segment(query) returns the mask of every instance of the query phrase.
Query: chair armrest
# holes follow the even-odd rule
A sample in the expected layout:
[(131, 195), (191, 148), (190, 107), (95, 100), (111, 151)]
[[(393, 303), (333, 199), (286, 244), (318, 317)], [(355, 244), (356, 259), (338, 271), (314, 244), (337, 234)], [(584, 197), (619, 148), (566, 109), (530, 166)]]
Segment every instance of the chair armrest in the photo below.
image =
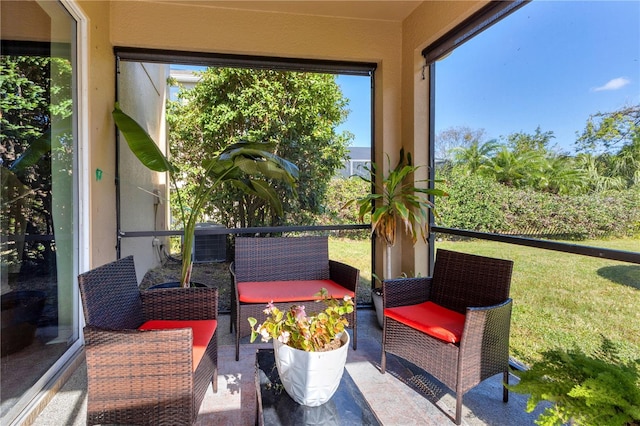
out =
[(484, 342), (489, 342), (496, 348), (500, 347), (502, 351), (506, 350), (508, 355), (508, 349), (510, 328), (512, 307), (513, 300), (510, 297), (500, 304), (484, 307), (470, 307), (466, 309), (465, 324), (461, 342), (461, 351), (467, 345), (480, 345)]
[(235, 269), (235, 262), (231, 262), (229, 265), (229, 271), (232, 279), (235, 283), (236, 278)]
[(88, 326), (84, 330), (88, 383), (91, 395), (97, 400), (103, 399), (136, 400), (142, 401), (153, 400), (171, 395), (190, 395), (193, 377), (192, 332), (191, 328), (164, 330), (153, 330), (145, 331), (128, 329), (124, 330), (109, 330)]
[(340, 285), (354, 292), (356, 292), (359, 280), (359, 269), (341, 262), (329, 260), (330, 275), (330, 279)]
[(422, 303), (428, 300), (431, 281), (431, 277), (417, 277), (415, 278), (403, 278), (387, 280), (383, 280), (383, 304), (384, 308), (389, 308), (401, 306), (412, 305)]
[(190, 287), (192, 288), (180, 288), (160, 289), (141, 291), (142, 302), (143, 306), (143, 316), (145, 320), (157, 319), (164, 320), (194, 320), (217, 319), (218, 313), (218, 288)]

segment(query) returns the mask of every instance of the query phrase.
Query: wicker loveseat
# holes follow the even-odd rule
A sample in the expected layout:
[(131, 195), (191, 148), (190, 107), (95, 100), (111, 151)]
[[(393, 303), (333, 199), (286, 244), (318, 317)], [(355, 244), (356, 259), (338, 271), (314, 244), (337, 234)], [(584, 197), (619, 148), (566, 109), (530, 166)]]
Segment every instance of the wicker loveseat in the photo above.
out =
[[(509, 338), (512, 303), (509, 294), (513, 263), (509, 260), (496, 259), (438, 249), (436, 256), (433, 277), (387, 280), (383, 282), (384, 326), (381, 371), (386, 372), (386, 353), (392, 353), (413, 363), (428, 372), (456, 393), (456, 425), (461, 423), (462, 398), (465, 393), (482, 381), (498, 373), (503, 373), (504, 382), (508, 384), (509, 348)], [(508, 402), (508, 392), (505, 386), (503, 390), (503, 401)]]
[[(236, 360), (239, 360), (239, 344), (241, 338), (250, 335), (251, 329), (248, 321), (248, 317), (263, 318), (266, 304), (273, 301), (275, 306), (284, 310), (294, 305), (319, 299), (316, 295), (322, 287), (326, 288), (332, 297), (341, 298), (348, 295), (354, 298), (359, 279), (359, 270), (354, 267), (328, 259), (328, 238), (324, 236), (307, 236), (305, 237), (278, 237), (258, 238), (236, 237), (235, 242), (235, 259), (230, 268), (234, 288), (232, 294), (231, 312), (232, 318), (230, 332), (235, 326), (236, 336)], [(357, 347), (357, 308), (347, 318), (353, 330), (353, 349)], [(314, 310), (312, 306), (307, 306), (308, 313)]]
[(133, 257), (129, 256), (79, 275), (79, 282), (86, 324), (84, 331), (88, 385), (87, 424), (189, 425), (194, 423), (209, 383), (217, 392), (217, 324), (218, 292), (217, 288), (179, 288), (139, 291)]

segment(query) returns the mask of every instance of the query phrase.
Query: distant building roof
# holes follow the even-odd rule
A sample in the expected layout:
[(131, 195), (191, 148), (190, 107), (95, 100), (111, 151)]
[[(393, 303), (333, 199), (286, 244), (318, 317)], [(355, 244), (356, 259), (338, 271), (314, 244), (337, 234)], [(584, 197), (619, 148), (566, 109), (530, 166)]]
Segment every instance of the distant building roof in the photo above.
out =
[(364, 160), (369, 161), (371, 158), (371, 148), (369, 147), (349, 147), (349, 158), (352, 160)]

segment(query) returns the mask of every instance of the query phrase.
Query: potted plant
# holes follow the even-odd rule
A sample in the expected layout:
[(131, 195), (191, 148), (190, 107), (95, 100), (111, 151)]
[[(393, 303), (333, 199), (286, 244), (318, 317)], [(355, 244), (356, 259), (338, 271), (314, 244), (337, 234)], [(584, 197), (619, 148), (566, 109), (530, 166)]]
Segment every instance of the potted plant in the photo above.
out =
[[(423, 166), (412, 165), (411, 153), (406, 153), (402, 147), (397, 165), (392, 170), (390, 159), (387, 154), (388, 167), (389, 171), (386, 177), (378, 179), (383, 170), (374, 163), (364, 169), (369, 173), (369, 177), (358, 175), (358, 177), (374, 187), (374, 191), (364, 196), (348, 201), (343, 208), (355, 204), (358, 208), (358, 220), (363, 224), (366, 216), (370, 215), (372, 232), (386, 244), (386, 278), (390, 278), (391, 264), (391, 249), (396, 243), (396, 233), (399, 223), (403, 225), (405, 232), (411, 235), (413, 244), (417, 243), (418, 233), (426, 243), (429, 221), (429, 209), (433, 209), (433, 203), (429, 200), (429, 196), (448, 196), (444, 191), (433, 188), (425, 188), (418, 186), (429, 181), (428, 179), (411, 182), (409, 178)], [(378, 319), (379, 325), (383, 325), (381, 287), (376, 283), (372, 296)]]
[(329, 297), (327, 290), (323, 287), (317, 295), (323, 298), (313, 303), (324, 304), (324, 311), (308, 314), (304, 305), (294, 305), (285, 313), (270, 303), (263, 312), (268, 316), (260, 325), (253, 316), (248, 319), (252, 329), (251, 343), (260, 335), (263, 342), (273, 341), (276, 366), (283, 386), (292, 399), (300, 404), (308, 406), (318, 406), (328, 401), (338, 388), (344, 369), (350, 337), (345, 328), (349, 324), (345, 316), (354, 311), (354, 302), (348, 295), (341, 301)]
[(117, 103), (112, 114), (117, 126), (124, 136), (131, 150), (144, 166), (156, 172), (168, 172), (176, 192), (183, 223), (183, 243), (181, 253), (182, 261), (180, 283), (182, 287), (189, 287), (192, 267), (192, 254), (196, 225), (210, 194), (222, 183), (230, 182), (245, 192), (262, 198), (269, 202), (278, 215), (283, 215), (283, 209), (275, 191), (266, 179), (278, 180), (293, 185), (298, 176), (297, 166), (273, 153), (275, 145), (271, 143), (242, 141), (232, 143), (202, 163), (203, 174), (199, 180), (193, 206), (184, 206), (175, 177), (177, 169), (161, 151), (147, 132), (132, 118), (123, 112)]
[(626, 361), (622, 361), (619, 355), (619, 349), (609, 340), (603, 337), (602, 346), (591, 356), (578, 349), (565, 350), (557, 349), (544, 352), (541, 360), (534, 363), (528, 370), (514, 372), (521, 380), (516, 384), (507, 387), (516, 393), (530, 394), (525, 411), (532, 412), (541, 401), (549, 401), (552, 405), (546, 408), (536, 420), (536, 424), (549, 426), (569, 424), (602, 426), (607, 425), (640, 425), (640, 359)]

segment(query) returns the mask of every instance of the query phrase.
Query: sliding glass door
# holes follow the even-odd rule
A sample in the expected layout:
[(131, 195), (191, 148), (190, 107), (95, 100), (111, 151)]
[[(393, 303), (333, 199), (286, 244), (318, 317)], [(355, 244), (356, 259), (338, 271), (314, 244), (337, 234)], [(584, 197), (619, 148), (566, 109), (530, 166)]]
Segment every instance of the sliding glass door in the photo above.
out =
[(19, 2), (2, 2), (2, 47), (0, 59), (1, 79), (1, 121), (0, 172), (2, 187), (0, 202), (1, 222), (1, 261), (0, 278), (2, 298), (1, 365), (1, 423), (7, 424), (23, 410), (50, 375), (52, 368), (78, 339), (78, 318), (76, 282), (78, 252), (77, 235), (77, 169), (76, 22), (60, 2), (23, 1)]

